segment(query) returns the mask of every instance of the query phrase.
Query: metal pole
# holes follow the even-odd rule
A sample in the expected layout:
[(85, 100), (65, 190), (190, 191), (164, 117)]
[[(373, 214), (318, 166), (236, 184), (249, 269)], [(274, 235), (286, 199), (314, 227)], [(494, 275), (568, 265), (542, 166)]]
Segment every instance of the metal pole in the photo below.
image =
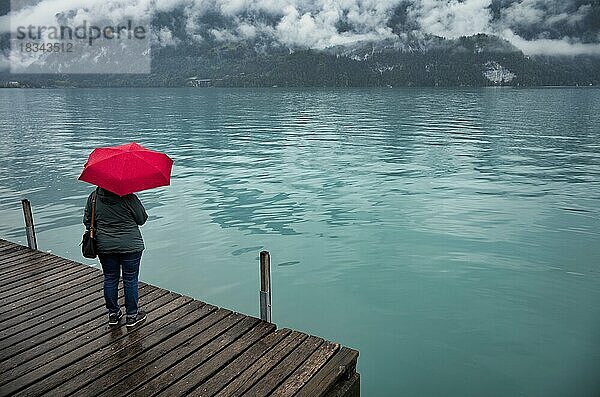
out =
[(261, 251), (260, 254), (260, 275), (261, 279), (260, 298), (260, 316), (261, 320), (271, 323), (271, 288), (270, 265), (270, 255), (268, 251)]
[(29, 248), (37, 250), (37, 244), (33, 218), (30, 201), (26, 199), (22, 199), (22, 204), (25, 221), (26, 231), (28, 244)]

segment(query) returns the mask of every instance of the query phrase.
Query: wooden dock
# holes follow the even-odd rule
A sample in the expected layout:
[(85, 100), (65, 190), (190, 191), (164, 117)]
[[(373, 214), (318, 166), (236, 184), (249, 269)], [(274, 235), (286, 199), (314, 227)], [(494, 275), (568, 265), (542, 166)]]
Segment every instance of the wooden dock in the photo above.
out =
[(109, 327), (102, 292), (102, 273), (98, 269), (0, 239), (0, 396), (18, 395), (27, 396), (155, 396), (253, 396), (352, 397), (359, 395), (360, 379), (356, 369), (358, 352), (320, 338), (286, 328), (276, 329), (275, 325), (140, 282), (140, 307), (149, 313), (147, 321), (139, 327), (127, 330), (122, 319), (121, 326)]

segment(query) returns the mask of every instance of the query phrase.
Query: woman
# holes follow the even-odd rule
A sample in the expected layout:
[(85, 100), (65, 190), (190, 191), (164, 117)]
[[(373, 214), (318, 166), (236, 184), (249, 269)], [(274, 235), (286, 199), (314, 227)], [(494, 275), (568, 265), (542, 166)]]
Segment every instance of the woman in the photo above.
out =
[(144, 245), (139, 226), (145, 223), (148, 216), (141, 202), (135, 194), (129, 194), (122, 197), (102, 188), (97, 188), (88, 198), (85, 209), (83, 222), (87, 229), (90, 229), (93, 195), (97, 193), (94, 219), (95, 235), (97, 243), (98, 256), (102, 266), (104, 277), (104, 295), (106, 306), (109, 312), (109, 325), (118, 325), (123, 314), (118, 305), (118, 285), (120, 274), (122, 269), (125, 298), (126, 322), (126, 327), (132, 327), (141, 323), (146, 320), (146, 313), (138, 308), (138, 279), (140, 262)]

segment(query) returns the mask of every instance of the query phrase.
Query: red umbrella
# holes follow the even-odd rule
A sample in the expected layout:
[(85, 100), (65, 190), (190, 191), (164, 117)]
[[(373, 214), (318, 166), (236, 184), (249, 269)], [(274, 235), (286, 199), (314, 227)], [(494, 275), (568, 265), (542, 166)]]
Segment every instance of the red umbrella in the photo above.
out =
[(170, 184), (170, 177), (173, 161), (165, 154), (147, 149), (136, 143), (132, 142), (124, 145), (94, 149), (90, 155), (82, 173), (78, 179), (96, 185), (121, 196), (140, 191)]

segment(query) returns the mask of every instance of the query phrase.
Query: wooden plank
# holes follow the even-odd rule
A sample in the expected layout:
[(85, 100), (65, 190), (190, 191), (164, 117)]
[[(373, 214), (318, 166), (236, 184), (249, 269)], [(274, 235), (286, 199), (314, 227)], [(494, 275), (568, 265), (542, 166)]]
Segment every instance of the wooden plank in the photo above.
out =
[[(92, 319), (100, 316), (104, 317), (104, 325), (106, 325), (107, 319), (107, 311), (102, 302), (98, 302), (95, 309), (86, 313), (76, 315), (72, 315), (70, 319), (66, 322), (61, 324), (56, 324), (30, 337), (11, 344), (7, 343), (8, 339), (1, 341), (0, 342), (5, 347), (0, 352), (0, 360), (4, 360), (16, 354), (29, 349), (38, 344), (45, 343), (50, 339), (54, 338), (63, 333), (83, 323), (84, 320), (88, 319)], [(120, 296), (123, 296), (122, 287), (120, 291)]]
[(190, 371), (207, 360), (215, 354), (250, 330), (259, 320), (251, 317), (244, 317), (241, 321), (225, 331), (219, 336), (198, 350), (195, 351), (171, 368), (143, 384), (141, 388), (136, 389), (132, 394), (134, 396), (144, 396), (155, 395), (162, 390), (185, 375)]
[(291, 330), (284, 328), (271, 333), (255, 343), (247, 350), (242, 354), (237, 357), (231, 362), (204, 382), (198, 385), (198, 387), (188, 393), (188, 397), (211, 397), (218, 395), (219, 391), (246, 369), (274, 347), (290, 334)]
[(283, 341), (264, 355), (245, 370), (222, 390), (218, 394), (219, 397), (236, 397), (249, 395), (245, 392), (270, 371), (279, 364), (281, 360), (285, 357), (298, 346), (306, 340), (307, 335), (293, 330)]
[(157, 354), (148, 355), (137, 365), (131, 364), (124, 368), (115, 369), (100, 385), (104, 385), (112, 381), (112, 386), (105, 390), (98, 396), (117, 396), (124, 395), (140, 386), (140, 378), (149, 380), (159, 375), (195, 350), (205, 345), (222, 333), (242, 320), (243, 316), (236, 314), (232, 314), (229, 310), (219, 309), (201, 321), (197, 327), (191, 327), (174, 337), (158, 345)]
[(1, 248), (0, 249), (0, 269), (2, 269), (6, 266), (4, 266), (5, 258), (7, 258), (11, 257), (16, 254), (26, 252), (18, 247), (12, 246), (6, 246)]
[[(172, 323), (160, 331), (151, 336), (155, 336), (154, 341), (144, 341), (151, 347), (143, 351), (127, 351), (125, 355), (114, 355), (108, 360), (102, 362), (100, 366), (94, 366), (94, 373), (99, 377), (86, 386), (76, 389), (80, 395), (105, 395), (118, 396), (127, 394), (127, 391), (139, 385), (140, 379), (151, 379), (151, 374), (146, 372), (146, 368), (152, 368), (153, 374), (157, 371), (159, 366), (169, 365), (164, 361), (169, 359), (168, 355), (180, 345), (187, 342), (194, 336), (193, 332), (201, 333), (206, 329), (230, 314), (229, 310), (219, 309), (210, 305), (204, 305), (203, 307), (194, 311), (176, 323)], [(58, 388), (52, 392), (58, 394), (69, 390)], [(120, 390), (116, 395), (115, 390)]]
[[(114, 351), (111, 356), (100, 361), (96, 358), (92, 374), (80, 374), (72, 377), (47, 393), (48, 396), (64, 396), (76, 392), (80, 395), (96, 395), (112, 383), (101, 383), (98, 378), (114, 370), (131, 368), (135, 366), (139, 359), (144, 359), (146, 354), (152, 354), (152, 349), (158, 344), (172, 337), (187, 326), (195, 323), (218, 308), (196, 301), (191, 302), (170, 313), (171, 321), (165, 323), (154, 332), (138, 336), (137, 343), (125, 346), (119, 350)], [(140, 332), (147, 331), (140, 328)]]
[(3, 264), (1, 267), (2, 274), (14, 271), (16, 267), (23, 263), (29, 266), (40, 260), (50, 258), (60, 259), (64, 265), (75, 266), (82, 266), (83, 264), (66, 258), (60, 257), (51, 253), (39, 251), (31, 250), (25, 247), (18, 249), (4, 255), (0, 255), (0, 260)]
[(22, 311), (22, 307), (43, 298), (46, 302), (50, 302), (59, 298), (75, 290), (82, 289), (77, 287), (91, 280), (96, 279), (102, 280), (102, 273), (94, 269), (85, 267), (72, 271), (65, 275), (61, 278), (52, 280), (46, 284), (42, 284), (41, 282), (30, 284), (29, 289), (23, 288), (16, 290), (12, 290), (0, 296), (0, 303), (2, 306), (0, 313), (10, 317), (7, 313), (17, 308)]
[(0, 289), (4, 291), (15, 287), (10, 284), (20, 283), (19, 284), (54, 274), (71, 271), (80, 267), (64, 263), (61, 258), (53, 257), (45, 257), (35, 261), (41, 265), (39, 266), (35, 266), (27, 270), (11, 276), (3, 278), (0, 282)]
[(24, 245), (12, 243), (7, 243), (9, 244), (0, 245), (0, 256), (4, 253), (16, 250), (29, 251), (39, 252), (43, 252), (44, 251), (36, 250), (32, 250), (28, 247)]
[(54, 257), (54, 255), (39, 251), (19, 249), (14, 248), (0, 254), (0, 271), (4, 274), (12, 272), (18, 267), (29, 266), (34, 261), (43, 258), (50, 257)]
[(39, 253), (43, 253), (42, 251), (32, 250), (25, 246), (17, 244), (13, 244), (11, 243), (0, 247), (0, 257), (1, 257), (10, 253), (17, 252), (23, 252), (21, 253), (29, 252), (39, 254)]
[(323, 344), (324, 340), (310, 335), (302, 344), (297, 347), (294, 351), (281, 361), (278, 366), (270, 371), (251, 388), (250, 388), (246, 394), (257, 397), (270, 395), (274, 389), (278, 387), (292, 373), (316, 350)]
[(349, 375), (349, 378), (344, 377), (334, 384), (327, 392), (323, 397), (360, 397), (360, 375), (356, 372), (352, 372), (352, 375)]
[(70, 310), (75, 310), (79, 313), (78, 306), (82, 306), (92, 300), (99, 300), (103, 297), (102, 290), (102, 278), (98, 277), (80, 285), (74, 286), (69, 290), (65, 290), (65, 294), (57, 296), (57, 300), (38, 300), (11, 312), (11, 315), (3, 315), (0, 324), (0, 340), (11, 333), (10, 328), (17, 328), (17, 326), (26, 326), (26, 324), (36, 324)]
[(2, 239), (0, 239), (0, 251), (3, 250), (11, 248), (18, 248), (27, 249), (29, 248), (21, 244), (15, 243)]
[(272, 323), (260, 322), (256, 326), (229, 345), (219, 351), (215, 355), (161, 392), (160, 391), (159, 396), (184, 396), (188, 395), (190, 391), (213, 375), (255, 343), (265, 336), (273, 332), (275, 327)]
[(12, 283), (16, 280), (20, 280), (29, 277), (45, 272), (57, 269), (59, 267), (49, 265), (49, 263), (64, 263), (59, 258), (52, 256), (41, 256), (33, 258), (26, 258), (22, 256), (15, 257), (15, 264), (20, 264), (27, 265), (17, 272), (12, 272), (2, 277), (0, 284), (2, 286)]
[(166, 315), (189, 302), (192, 298), (182, 297), (171, 293), (160, 298), (156, 302), (164, 299), (164, 304), (159, 308), (155, 310), (154, 316), (150, 316), (143, 326), (130, 332), (125, 330), (125, 326), (115, 327), (108, 333), (50, 362), (45, 364), (10, 382), (0, 387), (0, 394), (10, 394), (18, 391), (25, 395), (41, 395), (58, 386), (65, 380), (81, 372), (93, 368), (97, 357), (111, 355), (115, 346), (131, 345), (139, 342), (138, 336), (143, 328), (145, 334), (156, 330), (156, 325), (162, 319), (161, 326)]
[[(1, 295), (0, 301), (14, 301), (21, 298), (14, 295), (20, 294), (22, 298), (22, 296), (30, 295), (33, 293), (38, 293), (43, 292), (56, 286), (61, 284), (57, 282), (52, 280), (46, 280), (45, 284), (37, 283), (38, 284), (29, 285), (29, 288), (22, 288), (28, 284), (24, 282), (15, 292), (15, 287), (10, 291), (6, 293)], [(102, 274), (101, 270), (87, 266), (83, 265), (73, 269), (71, 274), (83, 274), (95, 272), (97, 274)]]
[(12, 295), (14, 292), (10, 290), (21, 288), (24, 285), (29, 285), (44, 278), (50, 279), (55, 275), (63, 276), (70, 271), (78, 271), (77, 267), (68, 266), (63, 266), (63, 264), (60, 260), (60, 258), (47, 258), (41, 260), (40, 264), (43, 265), (38, 269), (26, 272), (17, 276), (11, 277), (8, 279), (4, 280), (0, 288), (0, 292), (1, 296), (5, 296)]
[(13, 276), (35, 268), (40, 267), (39, 262), (44, 259), (51, 258), (56, 258), (56, 256), (38, 252), (31, 255), (26, 256), (26, 254), (20, 253), (11, 258), (7, 258), (4, 264), (4, 268), (0, 271), (0, 277), (4, 277)]
[(0, 278), (7, 278), (11, 277), (13, 278), (21, 274), (27, 273), (31, 273), (32, 270), (39, 268), (42, 260), (50, 258), (55, 258), (52, 256), (42, 256), (35, 258), (27, 258), (25, 260), (21, 257), (15, 258), (15, 262), (8, 265), (12, 266), (0, 274)]
[[(81, 323), (74, 323), (67, 327), (63, 325), (60, 333), (41, 343), (27, 349), (5, 361), (0, 362), (0, 371), (3, 376), (0, 385), (17, 378), (42, 365), (58, 358), (112, 331), (111, 327), (107, 326), (106, 309), (81, 317)], [(140, 305), (150, 311), (156, 308), (154, 301), (168, 294), (169, 292), (150, 285), (140, 289)]]
[(9, 240), (1, 238), (0, 239), (0, 246), (7, 246), (5, 245), (24, 247), (22, 248), (29, 249), (28, 247), (20, 243), (13, 242)]
[(17, 252), (20, 251), (19, 247), (7, 245), (5, 246), (0, 247), (0, 258), (5, 255), (13, 252)]
[(67, 279), (70, 274), (80, 273), (82, 268), (73, 268), (47, 275), (41, 275), (37, 278), (28, 279), (16, 284), (11, 284), (11, 288), (0, 292), (0, 297), (5, 298), (22, 292), (28, 290), (35, 292), (43, 291), (47, 284), (53, 281), (63, 279), (63, 281)]
[(67, 277), (50, 281), (43, 285), (38, 285), (33, 288), (22, 288), (19, 292), (15, 292), (11, 295), (0, 298), (0, 314), (3, 316), (23, 305), (28, 304), (37, 300), (61, 295), (62, 291), (69, 288), (75, 283), (83, 282), (83, 280), (87, 280), (93, 277), (102, 276), (102, 273), (95, 269), (86, 267), (82, 267), (79, 271), (73, 272)]
[[(45, 256), (42, 252), (36, 251), (25, 251), (21, 249), (12, 248), (12, 249), (0, 253), (0, 274), (4, 275), (5, 274), (13, 272), (17, 268), (30, 265), (29, 260), (40, 258)], [(27, 261), (23, 261), (24, 258)]]
[(5, 244), (0, 246), (0, 256), (1, 256), (6, 253), (16, 251), (19, 249), (19, 246)]
[[(0, 343), (4, 346), (10, 347), (14, 349), (15, 346), (31, 346), (33, 341), (43, 341), (62, 331), (64, 329), (62, 325), (69, 322), (79, 322), (81, 317), (91, 312), (95, 313), (103, 309), (103, 304), (101, 300), (102, 295), (96, 290), (94, 299), (86, 299), (87, 303), (82, 306), (78, 306), (80, 302), (76, 302), (76, 305), (67, 305), (64, 310), (57, 310), (49, 315), (31, 319), (8, 330), (3, 331), (0, 335)], [(0, 360), (4, 360), (12, 349), (3, 349), (0, 353)]]
[(309, 358), (276, 389), (269, 395), (273, 397), (290, 397), (294, 396), (296, 392), (302, 388), (311, 377), (315, 375), (328, 360), (339, 350), (340, 346), (339, 344), (325, 341)]
[(31, 254), (35, 254), (35, 252), (31, 251), (24, 251), (16, 247), (6, 247), (2, 249), (0, 249), (0, 270), (4, 270), (5, 267), (4, 264), (6, 262), (10, 259), (14, 258), (19, 256), (19, 254), (23, 255), (26, 253)]
[(344, 347), (342, 347), (321, 369), (318, 373), (313, 376), (296, 394), (296, 397), (323, 397), (332, 386), (349, 374), (354, 373), (358, 356), (358, 351)]
[(3, 239), (0, 238), (0, 248), (7, 246), (15, 245), (15, 243), (13, 243), (7, 240)]
[[(3, 313), (2, 319), (7, 320), (13, 317), (28, 313), (28, 310), (33, 310), (45, 306), (49, 309), (53, 309), (54, 301), (62, 299), (69, 299), (69, 295), (74, 295), (83, 289), (81, 285), (71, 285), (71, 289), (63, 289), (64, 295), (51, 296), (46, 299), (36, 299), (30, 300), (24, 307), (23, 303), (26, 302), (20, 299), (18, 303), (9, 303), (4, 309), (7, 311)], [(102, 278), (95, 278), (93, 284), (96, 285), (102, 282)], [(71, 280), (72, 275), (66, 275), (63, 280), (67, 281)], [(10, 299), (9, 296), (6, 300)]]
[(2, 241), (0, 241), (0, 255), (4, 252), (15, 248), (12, 244), (8, 244)]
[(102, 274), (85, 274), (81, 277), (76, 278), (77, 282), (72, 280), (62, 285), (60, 290), (52, 294), (46, 291), (42, 291), (36, 294), (30, 295), (9, 303), (4, 303), (9, 299), (2, 299), (2, 304), (5, 304), (8, 311), (2, 314), (2, 319), (5, 321), (14, 317), (17, 317), (36, 309), (38, 307), (44, 305), (44, 306), (52, 304), (57, 301), (62, 299), (71, 294), (77, 293), (94, 285), (102, 284)]

